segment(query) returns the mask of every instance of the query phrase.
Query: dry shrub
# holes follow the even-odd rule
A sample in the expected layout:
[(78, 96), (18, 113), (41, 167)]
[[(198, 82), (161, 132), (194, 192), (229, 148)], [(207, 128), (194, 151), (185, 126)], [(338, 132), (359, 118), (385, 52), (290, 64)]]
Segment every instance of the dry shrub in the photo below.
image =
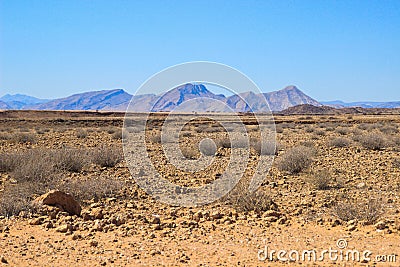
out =
[(70, 148), (62, 148), (64, 149), (56, 150), (52, 151), (52, 159), (54, 166), (57, 170), (66, 171), (76, 172), (80, 172), (84, 166), (90, 162), (88, 152), (87, 150)]
[(181, 147), (181, 152), (183, 156), (187, 159), (192, 160), (197, 159), (199, 155), (198, 156), (198, 151), (195, 147), (191, 146), (190, 147), (186, 146), (182, 146), (184, 147)]
[(36, 135), (32, 133), (17, 133), (12, 137), (12, 141), (19, 143), (28, 143), (32, 144), (36, 143), (37, 139), (36, 140)]
[(332, 207), (332, 211), (333, 215), (343, 221), (348, 221), (353, 220), (364, 221), (365, 224), (374, 224), (381, 216), (384, 212), (384, 206), (382, 200), (373, 199), (369, 199), (363, 202), (357, 199), (351, 199), (347, 197), (337, 203)]
[(4, 132), (0, 133), (0, 140), (10, 140), (12, 139), (12, 135), (8, 133), (2, 133)]
[(251, 145), (254, 149), (257, 155), (277, 155), (278, 153), (278, 146), (276, 142), (270, 141), (262, 142), (258, 140), (252, 140)]
[(115, 178), (102, 176), (98, 177), (88, 177), (84, 179), (75, 180), (66, 182), (62, 184), (58, 187), (62, 191), (70, 193), (76, 199), (81, 202), (92, 200), (96, 201), (104, 198), (117, 196), (118, 192), (123, 188), (123, 182)]
[(162, 140), (161, 137), (161, 132), (160, 134), (159, 132), (155, 134), (150, 137), (150, 141), (153, 143), (158, 143), (160, 144)]
[(229, 138), (224, 138), (219, 140), (219, 145), (223, 148), (231, 148), (231, 142)]
[(116, 132), (112, 134), (112, 139), (119, 140), (121, 140), (123, 136), (123, 135), (122, 131), (116, 131)]
[(32, 211), (31, 201), (33, 194), (38, 193), (38, 184), (34, 184), (29, 182), (25, 182), (17, 185), (8, 185), (0, 194), (0, 215), (7, 217), (7, 218), (18, 215), (22, 212), (28, 212)]
[(325, 190), (329, 189), (333, 186), (332, 183), (332, 178), (330, 172), (327, 170), (322, 170), (318, 171), (312, 172), (308, 179), (308, 181), (315, 189), (320, 190)]
[(375, 133), (371, 133), (361, 136), (359, 141), (363, 147), (373, 150), (380, 150), (384, 148), (388, 145), (388, 141), (385, 135), (384, 135), (380, 133), (374, 132)]
[(321, 136), (325, 136), (326, 134), (327, 133), (323, 130), (316, 130), (315, 133), (316, 135)]
[(91, 154), (91, 158), (92, 162), (102, 167), (113, 167), (117, 164), (122, 161), (123, 157), (122, 152), (122, 148), (115, 146), (100, 146), (100, 147), (93, 149)]
[(398, 168), (400, 169), (400, 158), (395, 158), (394, 160), (393, 158), (392, 165), (393, 167)]
[(277, 125), (275, 129), (276, 129), (276, 133), (283, 133), (284, 129), (281, 125)]
[(228, 195), (227, 194), (226, 200), (227, 204), (231, 205), (240, 211), (245, 212), (253, 211), (257, 213), (261, 213), (268, 210), (277, 210), (277, 205), (273, 201), (271, 197), (265, 192), (260, 189), (253, 192), (250, 192), (247, 187), (249, 183), (245, 183), (240, 181)]
[(313, 133), (315, 130), (312, 126), (308, 126), (305, 128), (305, 132), (309, 133)]
[(83, 129), (78, 129), (76, 133), (76, 137), (79, 138), (83, 139), (87, 137), (88, 135), (87, 131)]
[(11, 174), (14, 179), (19, 183), (29, 182), (32, 183), (38, 183), (42, 185), (42, 189), (45, 190), (46, 187), (51, 187), (57, 175), (56, 171), (52, 163), (52, 159), (51, 154), (49, 150), (39, 149), (32, 149), (20, 154), (19, 158), (19, 162)]
[(336, 138), (332, 139), (329, 143), (330, 146), (335, 147), (341, 148), (344, 147), (348, 147), (350, 145), (351, 141), (347, 138), (341, 137)]
[(10, 172), (14, 170), (18, 165), (20, 162), (20, 158), (19, 154), (13, 153), (1, 153), (0, 156), (0, 172)]
[(361, 130), (368, 130), (372, 129), (371, 125), (367, 123), (362, 123), (358, 125), (357, 128)]
[(277, 163), (277, 167), (279, 170), (288, 172), (292, 174), (298, 173), (307, 168), (312, 164), (314, 152), (313, 149), (308, 147), (303, 146), (299, 146), (293, 148), (289, 150), (279, 159)]
[(383, 133), (386, 134), (395, 134), (399, 132), (398, 127), (395, 125), (388, 125), (384, 126), (378, 129)]
[(114, 134), (116, 132), (116, 128), (112, 127), (110, 127), (106, 129), (106, 132), (109, 134)]
[(349, 133), (349, 129), (344, 127), (338, 127), (336, 130), (336, 132), (340, 134), (341, 135), (347, 135)]
[(179, 135), (183, 138), (192, 137), (193, 135), (191, 132), (187, 131), (183, 132)]

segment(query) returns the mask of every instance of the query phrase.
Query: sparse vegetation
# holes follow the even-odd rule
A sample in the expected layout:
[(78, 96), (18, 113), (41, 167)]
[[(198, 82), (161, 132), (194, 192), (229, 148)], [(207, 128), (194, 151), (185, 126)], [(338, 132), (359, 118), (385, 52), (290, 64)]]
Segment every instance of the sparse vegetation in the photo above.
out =
[(366, 224), (374, 224), (380, 217), (384, 213), (384, 209), (383, 202), (380, 200), (374, 199), (370, 199), (364, 202), (360, 200), (353, 199), (346, 197), (335, 205), (332, 208), (333, 215), (343, 221), (347, 221), (354, 220), (362, 221)]
[(80, 139), (86, 138), (88, 134), (86, 130), (82, 129), (78, 129), (76, 133), (77, 138), (82, 138)]
[(89, 177), (82, 179), (69, 181), (66, 183), (61, 184), (58, 188), (63, 191), (68, 192), (81, 202), (93, 200), (93, 201), (97, 201), (103, 198), (110, 197), (115, 197), (118, 193), (123, 187), (123, 182), (115, 178), (111, 177), (99, 176)]
[(337, 148), (348, 147), (350, 145), (351, 141), (347, 138), (341, 137), (337, 137), (339, 138), (335, 138), (331, 140), (330, 139), (329, 145), (333, 147), (339, 147)]
[(332, 187), (332, 178), (330, 172), (327, 170), (322, 170), (318, 171), (315, 171), (311, 173), (308, 180), (309, 182), (315, 189), (320, 190), (326, 190)]
[(313, 160), (313, 154), (314, 154), (311, 148), (303, 146), (299, 146), (291, 149), (286, 152), (278, 161), (277, 166), (279, 170), (288, 172), (294, 174), (298, 173), (307, 168), (310, 166)]
[(4, 216), (8, 218), (12, 216), (16, 216), (23, 212), (27, 213), (33, 210), (33, 207), (31, 206), (32, 194), (38, 191), (38, 184), (29, 182), (25, 182), (17, 185), (11, 185), (5, 188), (5, 189), (0, 196), (0, 216)]
[(113, 167), (117, 164), (122, 161), (123, 157), (122, 153), (122, 149), (119, 147), (111, 146), (107, 146), (103, 145), (92, 150), (91, 157), (92, 162), (102, 167)]
[(383, 134), (376, 132), (372, 133), (371, 133), (361, 136), (359, 140), (363, 147), (372, 150), (380, 150), (384, 148), (388, 145), (388, 141), (386, 137)]
[(89, 159), (88, 151), (80, 149), (66, 148), (58, 150), (52, 151), (52, 160), (56, 169), (63, 171), (80, 172), (84, 166), (90, 162)]
[(271, 197), (265, 192), (260, 189), (254, 192), (250, 192), (247, 188), (248, 184), (242, 181), (240, 181), (235, 187), (228, 195), (226, 199), (228, 204), (236, 208), (237, 210), (246, 212), (253, 211), (257, 213), (261, 213), (268, 210), (277, 210), (277, 205), (273, 201)]
[(252, 140), (251, 145), (254, 149), (257, 155), (276, 155), (278, 151), (278, 146), (276, 143), (276, 142), (271, 141), (267, 141), (263, 143), (261, 141), (257, 140)]
[(180, 148), (182, 149), (181, 150), (182, 154), (186, 159), (193, 160), (198, 158), (198, 152), (196, 148), (191, 146), (192, 147), (184, 146)]
[(28, 133), (22, 132), (24, 133), (17, 133), (13, 135), (12, 139), (14, 142), (23, 143), (28, 143), (32, 144), (36, 143), (37, 139), (36, 140), (36, 135), (32, 133)]

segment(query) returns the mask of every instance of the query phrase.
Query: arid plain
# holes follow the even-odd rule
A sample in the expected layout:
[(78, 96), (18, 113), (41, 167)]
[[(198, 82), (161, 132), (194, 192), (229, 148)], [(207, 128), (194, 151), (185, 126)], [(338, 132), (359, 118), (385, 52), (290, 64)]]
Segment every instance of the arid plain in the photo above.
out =
[[(272, 167), (265, 170), (263, 183), (258, 191), (251, 193), (246, 190), (246, 178), (230, 194), (215, 202), (201, 207), (179, 207), (160, 203), (147, 194), (137, 185), (124, 160), (122, 149), (123, 114), (108, 112), (52, 112), (0, 111), (0, 250), (1, 264), (12, 266), (262, 266), (304, 265), (309, 266), (365, 266), (370, 265), (399, 266), (400, 220), (400, 118), (398, 114), (276, 115), (276, 150), (273, 145), (261, 150), (257, 138), (258, 128), (252, 116), (244, 114), (240, 116), (248, 132), (250, 151), (245, 177), (251, 177), (254, 165), (261, 156), (275, 157)], [(164, 116), (160, 114), (149, 119), (146, 134), (147, 151), (158, 172), (177, 185), (200, 186), (219, 178), (225, 169), (232, 149), (241, 149), (232, 145), (220, 124), (206, 120), (191, 121), (178, 136), (184, 157), (188, 164), (201, 155), (196, 149), (200, 140), (207, 137), (215, 140), (217, 147), (214, 164), (198, 173), (188, 175), (168, 165), (161, 145), (160, 132)], [(76, 216), (61, 206), (35, 205), (31, 202), (50, 190), (59, 190), (69, 194), (80, 203), (82, 210)], [(316, 259), (302, 257), (304, 250), (316, 250)], [(141, 134), (141, 129), (130, 127), (123, 130), (130, 134)], [(337, 254), (321, 253), (325, 250), (337, 250)], [(278, 260), (278, 251), (282, 251)]]

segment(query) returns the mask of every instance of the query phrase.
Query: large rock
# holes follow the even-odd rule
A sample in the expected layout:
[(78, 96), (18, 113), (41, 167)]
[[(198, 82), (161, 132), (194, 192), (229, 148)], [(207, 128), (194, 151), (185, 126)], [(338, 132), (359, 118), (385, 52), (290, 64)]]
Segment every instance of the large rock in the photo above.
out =
[(56, 206), (63, 209), (65, 211), (72, 215), (77, 215), (79, 216), (81, 212), (81, 207), (79, 203), (69, 194), (63, 192), (61, 191), (54, 190), (42, 195), (34, 200), (32, 204), (39, 205), (45, 205)]

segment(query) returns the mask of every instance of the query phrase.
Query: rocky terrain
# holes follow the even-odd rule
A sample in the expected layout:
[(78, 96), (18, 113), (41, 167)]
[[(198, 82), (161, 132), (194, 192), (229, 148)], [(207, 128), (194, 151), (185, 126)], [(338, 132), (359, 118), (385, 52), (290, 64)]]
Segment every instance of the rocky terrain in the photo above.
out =
[[(216, 202), (200, 207), (179, 207), (160, 203), (142, 190), (132, 176), (122, 155), (123, 118), (117, 113), (110, 114), (54, 112), (7, 112), (0, 115), (0, 265), (9, 266), (218, 266), (291, 266), (295, 265), (340, 266), (366, 265), (399, 266), (400, 216), (400, 140), (398, 115), (347, 115), (275, 115), (277, 145), (265, 151), (257, 148), (258, 128), (252, 116), (241, 115), (251, 141), (250, 155), (244, 177), (251, 177), (256, 162), (263, 156), (276, 156), (270, 171), (265, 170), (263, 183), (257, 192), (248, 192), (245, 179), (228, 195)], [(149, 120), (146, 135), (147, 151), (157, 170), (175, 184), (196, 187), (209, 183), (221, 176), (233, 150), (232, 143), (226, 142), (226, 133), (220, 124), (206, 120), (195, 121), (183, 128), (179, 140), (187, 165), (201, 155), (194, 147), (205, 137), (216, 140), (217, 149), (212, 167), (190, 175), (169, 165), (165, 157), (160, 139), (160, 126), (166, 115), (157, 114)], [(318, 252), (331, 249), (342, 251), (343, 258), (314, 260), (288, 259), (288, 253), (282, 255), (286, 260), (277, 260), (277, 251), (314, 250)], [(345, 258), (349, 250), (371, 251), (368, 257)], [(131, 134), (140, 134), (141, 129), (130, 127), (123, 130)], [(270, 259), (263, 254), (275, 252)], [(221, 117), (221, 122), (231, 118)]]

